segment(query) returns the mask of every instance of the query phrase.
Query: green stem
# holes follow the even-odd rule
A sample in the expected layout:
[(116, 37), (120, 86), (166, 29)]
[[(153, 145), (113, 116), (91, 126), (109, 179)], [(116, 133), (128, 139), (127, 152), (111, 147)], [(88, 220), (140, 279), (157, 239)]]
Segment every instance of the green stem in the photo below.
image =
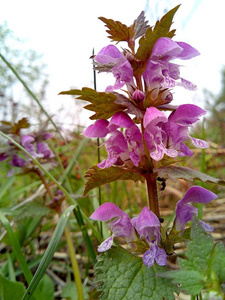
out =
[(82, 284), (79, 269), (78, 263), (76, 257), (74, 249), (74, 247), (70, 233), (70, 230), (68, 224), (65, 228), (64, 232), (65, 234), (67, 245), (70, 257), (73, 271), (76, 284), (77, 287), (78, 297), (79, 300), (84, 300), (84, 298)]
[(145, 177), (147, 186), (148, 204), (149, 209), (150, 209), (159, 219), (160, 215), (158, 200), (157, 183), (157, 174), (153, 173), (147, 173)]

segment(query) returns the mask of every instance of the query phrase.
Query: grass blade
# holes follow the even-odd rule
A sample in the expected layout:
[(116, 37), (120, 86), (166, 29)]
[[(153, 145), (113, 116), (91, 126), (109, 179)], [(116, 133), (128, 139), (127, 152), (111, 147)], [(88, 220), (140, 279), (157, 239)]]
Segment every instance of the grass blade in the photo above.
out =
[(21, 268), (27, 282), (30, 283), (32, 279), (33, 276), (28, 266), (21, 250), (20, 245), (8, 220), (3, 214), (0, 210), (0, 220), (5, 228), (8, 234), (10, 241), (15, 252), (16, 256)]
[(30, 298), (44, 274), (51, 261), (59, 242), (60, 241), (65, 228), (69, 219), (70, 214), (71, 212), (75, 207), (75, 205), (71, 205), (64, 211), (60, 217), (55, 230), (53, 234), (49, 244), (47, 248), (36, 272), (32, 280), (23, 297), (22, 300), (26, 300)]
[(92, 243), (88, 234), (88, 232), (85, 224), (81, 214), (80, 209), (77, 205), (76, 207), (73, 211), (76, 218), (79, 226), (82, 232), (84, 240), (88, 250), (90, 256), (94, 264), (96, 263), (96, 256)]

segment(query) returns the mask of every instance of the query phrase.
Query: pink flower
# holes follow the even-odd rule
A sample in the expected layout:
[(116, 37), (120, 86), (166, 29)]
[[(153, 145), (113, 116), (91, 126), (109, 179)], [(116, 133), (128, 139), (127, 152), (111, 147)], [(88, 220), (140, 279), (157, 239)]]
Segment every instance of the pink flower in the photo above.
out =
[(132, 219), (131, 222), (135, 229), (136, 229), (140, 236), (140, 238), (145, 238), (150, 247), (150, 249), (145, 252), (143, 256), (143, 261), (148, 267), (148, 268), (152, 266), (155, 261), (158, 265), (162, 266), (166, 265), (167, 260), (167, 256), (165, 250), (159, 247), (158, 246), (158, 245), (160, 241), (160, 224), (159, 220), (155, 214), (150, 210), (146, 207), (145, 206), (139, 216)]
[(171, 39), (166, 37), (162, 37), (157, 40), (153, 48), (151, 56), (148, 61), (146, 69), (144, 73), (143, 72), (143, 77), (148, 88), (148, 90), (152, 90), (159, 87), (164, 88), (172, 88), (176, 85), (180, 85), (187, 89), (191, 90), (195, 90), (196, 86), (190, 82), (180, 77), (179, 65), (171, 63), (170, 61), (176, 59), (181, 59), (186, 60), (194, 57), (200, 54), (199, 52), (188, 44), (183, 42), (176, 42)]
[[(191, 221), (192, 217), (198, 215), (198, 209), (195, 207), (189, 204), (189, 202), (198, 203), (208, 203), (217, 198), (217, 195), (206, 189), (202, 187), (198, 186), (191, 186), (193, 187), (189, 188), (182, 199), (178, 201), (176, 208), (176, 212), (175, 225), (177, 231), (179, 231), (183, 232), (185, 228), (186, 223), (190, 221)], [(200, 221), (203, 227), (206, 231), (212, 231), (213, 227), (206, 223), (202, 221)]]
[(95, 57), (95, 61), (101, 65), (106, 65), (108, 66), (108, 70), (113, 74), (116, 79), (116, 83), (112, 86), (108, 86), (105, 91), (113, 91), (113, 90), (122, 88), (125, 84), (132, 84), (133, 86), (133, 70), (129, 62), (119, 50), (113, 45), (109, 45), (100, 50), (100, 51)]
[(191, 138), (192, 143), (197, 147), (202, 148), (206, 148), (209, 146), (207, 142), (199, 139), (193, 138), (189, 135), (189, 127), (197, 121), (198, 121), (200, 116), (205, 115), (206, 111), (195, 105), (188, 104), (184, 104), (179, 106), (169, 117), (168, 122), (163, 125), (163, 129), (167, 135), (168, 139), (167, 141), (168, 147), (175, 150), (179, 152), (179, 156), (191, 156), (193, 153), (183, 142)]
[(130, 220), (129, 216), (119, 208), (119, 207), (112, 203), (103, 203), (90, 217), (91, 219), (96, 220), (107, 222), (108, 226), (111, 230), (113, 235), (109, 237), (109, 238), (102, 242), (100, 246), (98, 247), (98, 251), (101, 252), (108, 251), (106, 250), (110, 249), (113, 243), (113, 238), (116, 237), (125, 237), (128, 243), (136, 239), (136, 237), (135, 232)]

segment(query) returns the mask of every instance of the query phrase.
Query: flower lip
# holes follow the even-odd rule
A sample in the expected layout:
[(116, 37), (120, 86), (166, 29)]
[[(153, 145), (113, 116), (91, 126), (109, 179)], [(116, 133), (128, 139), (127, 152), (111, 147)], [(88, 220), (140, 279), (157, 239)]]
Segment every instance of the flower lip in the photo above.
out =
[(91, 216), (89, 217), (92, 219), (102, 221), (107, 221), (112, 220), (110, 219), (120, 216), (118, 217), (122, 217), (127, 214), (122, 211), (118, 206), (113, 203), (108, 202), (103, 204), (94, 212), (93, 212)]

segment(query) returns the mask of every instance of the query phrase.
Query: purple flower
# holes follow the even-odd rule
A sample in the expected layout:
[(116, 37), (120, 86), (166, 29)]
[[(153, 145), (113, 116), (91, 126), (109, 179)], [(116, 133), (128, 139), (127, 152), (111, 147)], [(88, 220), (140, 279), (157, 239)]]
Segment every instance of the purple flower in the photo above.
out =
[(145, 252), (143, 256), (143, 260), (144, 264), (148, 266), (148, 268), (152, 266), (155, 261), (158, 265), (162, 266), (166, 265), (167, 257), (165, 250), (159, 247), (158, 246), (158, 245), (160, 241), (160, 224), (159, 220), (155, 214), (150, 210), (146, 207), (145, 206), (139, 216), (132, 219), (131, 222), (134, 227), (137, 231), (140, 236), (140, 238), (145, 238), (150, 247), (150, 249)]
[(49, 147), (47, 143), (37, 142), (36, 144), (38, 153), (39, 155), (39, 157), (46, 158), (50, 158), (54, 157), (54, 155), (50, 148)]
[(109, 129), (108, 131), (107, 127), (109, 123), (107, 120), (103, 119), (99, 119), (93, 124), (86, 128), (86, 129), (83, 133), (84, 136), (91, 138), (104, 137), (109, 133)]
[(23, 137), (22, 135), (21, 141), (21, 145), (35, 158), (37, 157), (37, 153), (36, 152), (33, 144), (35, 140), (34, 138), (28, 135), (24, 135)]
[(119, 131), (114, 131), (116, 132), (113, 132), (109, 139), (104, 143), (106, 149), (108, 153), (108, 158), (104, 160), (100, 163), (98, 165), (99, 168), (107, 168), (117, 163), (118, 160), (121, 161), (129, 159), (127, 142), (123, 134)]
[(163, 129), (163, 124), (168, 122), (167, 121), (167, 117), (160, 111), (154, 107), (149, 107), (146, 111), (144, 118), (143, 123), (145, 130), (144, 136), (150, 155), (154, 160), (158, 161), (162, 159), (164, 155), (165, 154), (166, 154), (171, 157), (176, 157), (178, 154), (176, 150), (171, 149), (167, 149), (165, 145), (167, 138), (166, 132)]
[(16, 154), (14, 155), (13, 155), (10, 161), (9, 162), (9, 163), (12, 167), (8, 173), (7, 176), (9, 177), (13, 175), (14, 174), (14, 170), (13, 167), (17, 167), (24, 168), (22, 167), (26, 166), (27, 162), (28, 161), (26, 161), (22, 158), (21, 158)]
[[(129, 116), (129, 115), (124, 112), (117, 112), (111, 119), (109, 123), (107, 120), (102, 119), (97, 121), (93, 124), (88, 127), (83, 133), (86, 137), (105, 137), (109, 132), (110, 136), (104, 143), (106, 149), (108, 153), (108, 158), (102, 161), (98, 166), (100, 168), (107, 168), (115, 164), (121, 164), (125, 163), (129, 166), (132, 161), (132, 165), (138, 166), (144, 153), (142, 141), (142, 136), (140, 131), (138, 127)], [(116, 130), (120, 128), (125, 128), (124, 134), (120, 130)]]
[[(190, 221), (191, 220), (193, 216), (197, 216), (198, 214), (198, 209), (187, 203), (190, 203), (188, 202), (199, 203), (208, 203), (213, 200), (217, 198), (217, 195), (206, 189), (202, 187), (198, 186), (193, 186), (187, 191), (182, 199), (178, 201), (176, 208), (176, 212), (175, 225), (177, 231), (179, 231), (183, 232), (185, 228), (186, 223)], [(212, 231), (213, 227), (206, 223), (202, 221), (200, 221), (203, 227), (206, 231)]]
[[(191, 90), (195, 90), (196, 86), (190, 82), (180, 77), (179, 65), (168, 62), (175, 59), (182, 59), (184, 60), (192, 58), (200, 54), (199, 52), (188, 44), (181, 42), (176, 42), (171, 39), (166, 37), (162, 37), (157, 40), (153, 48), (150, 59), (148, 61), (146, 69), (143, 75), (146, 84), (149, 90), (152, 90), (159, 87), (166, 88), (171, 88), (177, 85), (183, 86), (185, 88)], [(176, 81), (180, 79), (180, 82)]]
[(108, 251), (106, 250), (110, 249), (113, 243), (113, 238), (116, 237), (125, 237), (128, 243), (136, 239), (135, 231), (134, 230), (129, 217), (126, 213), (122, 211), (119, 207), (112, 203), (103, 203), (90, 217), (91, 219), (96, 220), (103, 221), (107, 222), (108, 228), (109, 226), (113, 234), (109, 238), (102, 242), (100, 246), (98, 247), (98, 251), (101, 252)]
[(206, 148), (210, 145), (204, 141), (199, 139), (193, 138), (189, 135), (189, 128), (194, 123), (199, 120), (199, 117), (205, 114), (206, 111), (195, 105), (188, 104), (184, 104), (179, 106), (169, 117), (168, 122), (163, 125), (163, 128), (168, 137), (167, 143), (168, 147), (175, 150), (179, 152), (179, 156), (191, 156), (193, 153), (183, 142), (191, 138), (193, 144), (197, 147), (202, 148)]
[(5, 153), (4, 152), (0, 154), (0, 162), (3, 161), (7, 160), (7, 159), (9, 156)]
[(110, 70), (116, 79), (116, 83), (112, 86), (108, 86), (105, 91), (113, 91), (114, 89), (118, 89), (122, 88), (125, 84), (129, 84), (133, 85), (133, 70), (129, 62), (119, 50), (113, 45), (109, 45), (100, 50), (100, 51), (95, 57), (95, 61), (100, 64), (105, 65), (111, 66), (109, 70), (109, 72)]

